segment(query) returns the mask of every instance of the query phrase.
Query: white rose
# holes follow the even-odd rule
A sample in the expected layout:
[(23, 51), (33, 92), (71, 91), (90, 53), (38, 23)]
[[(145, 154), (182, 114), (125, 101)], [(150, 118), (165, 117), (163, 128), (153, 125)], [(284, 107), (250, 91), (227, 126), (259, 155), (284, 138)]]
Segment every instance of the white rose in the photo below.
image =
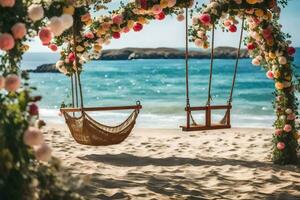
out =
[(283, 65), (287, 64), (287, 60), (284, 56), (280, 56), (278, 59), (278, 62), (282, 65)]
[(64, 29), (66, 30), (70, 28), (71, 26), (72, 28), (73, 22), (73, 17), (71, 15), (67, 14), (64, 14), (60, 17), (63, 23)]
[(33, 4), (30, 7), (29, 5), (28, 12), (28, 17), (34, 22), (40, 20), (44, 17), (44, 10), (42, 6), (41, 5)]
[(57, 60), (56, 67), (58, 69), (65, 63), (61, 60), (59, 60), (58, 62)]
[(256, 66), (260, 66), (260, 60), (259, 60), (256, 58), (255, 57), (252, 61), (252, 64)]
[(288, 114), (292, 114), (293, 113), (292, 109), (288, 108), (288, 110), (287, 108), (285, 112)]
[(48, 25), (48, 26), (50, 30), (55, 36), (59, 36), (63, 33), (65, 29), (64, 30), (64, 25), (61, 19), (62, 18), (56, 17), (52, 17), (50, 20), (50, 21)]

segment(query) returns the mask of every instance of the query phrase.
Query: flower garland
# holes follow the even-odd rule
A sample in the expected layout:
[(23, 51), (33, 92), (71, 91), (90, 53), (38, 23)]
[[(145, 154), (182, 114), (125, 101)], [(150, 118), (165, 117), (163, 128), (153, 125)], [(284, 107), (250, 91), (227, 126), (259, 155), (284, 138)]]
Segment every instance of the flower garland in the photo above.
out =
[[(122, 4), (120, 9), (111, 12), (112, 15), (102, 16), (92, 20), (89, 7), (85, 6), (77, 7), (76, 10), (82, 9), (86, 12), (78, 12), (76, 13), (72, 12), (74, 18), (80, 18), (80, 23), (77, 27), (78, 34), (76, 51), (79, 59), (78, 67), (80, 72), (82, 70), (82, 66), (87, 60), (99, 58), (103, 45), (109, 45), (112, 38), (113, 39), (120, 39), (122, 35), (131, 31), (132, 30), (138, 32), (142, 30), (144, 25), (148, 23), (151, 20), (163, 20), (167, 14), (168, 15), (175, 13), (177, 16), (178, 21), (182, 21), (186, 18), (181, 14), (184, 12), (182, 8), (193, 4), (193, 0), (187, 2), (184, 0), (172, 0), (150, 1), (141, 0), (134, 3)], [(55, 41), (58, 46), (62, 46), (64, 42), (67, 43), (61, 53), (61, 59), (55, 64), (58, 70), (66, 75), (70, 76), (75, 72), (74, 65), (74, 50), (72, 46), (69, 42), (71, 33), (69, 32), (65, 33), (60, 39)], [(66, 9), (62, 9), (58, 14), (63, 14)], [(97, 4), (95, 9), (98, 10), (100, 6)]]
[(195, 45), (201, 48), (209, 48), (209, 41), (208, 33), (215, 25), (219, 25), (224, 30), (231, 32), (237, 32), (238, 18), (245, 18), (246, 22), (246, 29), (249, 33), (245, 40), (250, 55), (253, 59), (252, 64), (256, 66), (261, 66), (267, 71), (266, 76), (274, 81), (276, 91), (275, 92), (276, 99), (274, 103), (277, 118), (274, 124), (275, 130), (273, 138), (274, 145), (273, 156), (274, 163), (283, 164), (293, 164), (297, 163), (297, 150), (298, 144), (297, 140), (300, 138), (295, 125), (295, 120), (298, 114), (297, 109), (297, 100), (294, 94), (295, 89), (293, 83), (293, 71), (292, 67), (293, 57), (295, 53), (295, 48), (291, 46), (291, 42), (288, 39), (289, 35), (282, 33), (281, 26), (278, 22), (280, 10), (275, 0), (214, 0), (207, 4), (197, 10), (201, 14), (193, 18), (193, 25), (190, 31)]

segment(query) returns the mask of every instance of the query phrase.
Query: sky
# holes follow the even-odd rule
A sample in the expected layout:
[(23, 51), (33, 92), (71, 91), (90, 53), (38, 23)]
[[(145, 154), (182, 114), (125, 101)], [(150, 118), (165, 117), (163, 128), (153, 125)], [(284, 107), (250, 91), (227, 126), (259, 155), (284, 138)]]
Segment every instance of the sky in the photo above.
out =
[[(129, 47), (153, 47), (151, 48), (160, 47), (170, 47), (179, 48), (184, 47), (185, 43), (185, 26), (184, 22), (178, 22), (175, 15), (173, 16), (168, 16), (165, 20), (161, 21), (151, 21), (150, 24), (144, 26), (144, 29), (140, 32), (136, 33), (132, 31), (130, 33), (122, 35), (121, 39), (117, 40), (112, 40), (111, 44), (105, 47), (105, 49), (115, 49)], [(283, 31), (291, 34), (292, 38), (293, 46), (300, 47), (300, 0), (289, 0), (289, 4), (286, 8), (282, 10), (280, 23), (283, 25)], [(217, 31), (215, 38), (216, 38), (215, 45), (218, 46), (232, 46), (236, 47), (238, 44), (239, 33), (238, 32), (234, 34), (230, 33), (224, 33), (221, 31)], [(38, 39), (36, 39), (30, 43), (31, 48), (29, 52), (51, 52), (47, 47), (43, 47)], [(114, 9), (118, 8), (120, 0), (116, 0), (109, 4), (109, 9)], [(199, 3), (208, 3), (210, 0), (198, 0)], [(190, 44), (190, 47), (195, 47), (195, 44)]]

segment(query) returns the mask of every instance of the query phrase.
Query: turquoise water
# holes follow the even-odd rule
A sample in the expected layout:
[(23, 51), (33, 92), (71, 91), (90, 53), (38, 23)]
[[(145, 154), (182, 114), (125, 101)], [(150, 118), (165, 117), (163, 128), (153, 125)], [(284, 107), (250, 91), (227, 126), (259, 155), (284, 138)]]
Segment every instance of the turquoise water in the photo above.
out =
[[(85, 103), (86, 106), (105, 106), (128, 105), (134, 104), (136, 100), (141, 100), (143, 107), (142, 113), (138, 121), (138, 127), (175, 128), (184, 123), (185, 91), (185, 67), (184, 60), (135, 60), (131, 61), (92, 61), (86, 65), (82, 78)], [(273, 99), (272, 93), (274, 90), (273, 81), (269, 80), (265, 77), (265, 72), (259, 67), (252, 66), (250, 59), (243, 59), (240, 63), (234, 96), (232, 122), (234, 126), (259, 127), (271, 127), (274, 119), (274, 112), (271, 103)], [(70, 95), (70, 80), (62, 74), (42, 73), (44, 74), (31, 74), (31, 82), (38, 87), (37, 93), (43, 95), (43, 99), (40, 103), (41, 113), (42, 117), (51, 122), (56, 122), (63, 123), (63, 119), (58, 116), (58, 109), (62, 101), (71, 102)], [(209, 74), (209, 59), (190, 60), (190, 86), (191, 106), (198, 106), (205, 105), (207, 98), (207, 90)], [(233, 73), (233, 69), (235, 60), (223, 60), (220, 59), (215, 61), (215, 65), (212, 84), (213, 104), (225, 104), (229, 95)], [(34, 68), (40, 64), (49, 63), (54, 63), (58, 56), (55, 54), (26, 54), (23, 64), (23, 69)], [(128, 113), (120, 112), (110, 112), (108, 113), (92, 113), (97, 119), (106, 123), (113, 124), (120, 122), (126, 117)], [(214, 116), (214, 120), (220, 120), (225, 112), (216, 112)], [(195, 113), (195, 117), (200, 123), (203, 118), (203, 113)], [(298, 56), (295, 63), (300, 65), (300, 57)]]

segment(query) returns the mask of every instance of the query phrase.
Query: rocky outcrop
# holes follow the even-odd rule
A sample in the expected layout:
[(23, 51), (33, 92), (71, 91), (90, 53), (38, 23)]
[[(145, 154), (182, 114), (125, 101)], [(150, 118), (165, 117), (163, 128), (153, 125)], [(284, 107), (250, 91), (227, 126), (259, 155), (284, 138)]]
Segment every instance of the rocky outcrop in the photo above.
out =
[(27, 72), (38, 73), (59, 73), (59, 72), (56, 68), (55, 64), (44, 64), (42, 65), (37, 67), (36, 69), (32, 70), (27, 70)]
[[(185, 59), (185, 52), (183, 49), (169, 48), (123, 48), (125, 49), (120, 49), (104, 50), (101, 55), (99, 59), (102, 60), (122, 60), (143, 59)], [(214, 54), (216, 59), (232, 59), (236, 58), (236, 53), (237, 49), (232, 47), (218, 47), (214, 49)], [(44, 64), (39, 66), (34, 70), (28, 70), (28, 72), (39, 73), (56, 73), (60, 72), (56, 69), (55, 64)], [(189, 57), (192, 59), (210, 59), (210, 50), (201, 51), (199, 50), (191, 50), (189, 53)], [(249, 58), (247, 50), (243, 49), (241, 51), (241, 58)]]
[[(100, 60), (121, 60), (142, 59), (181, 59), (185, 58), (185, 54), (184, 50), (172, 48), (123, 48), (125, 49), (120, 49), (104, 50), (100, 56)], [(236, 48), (228, 47), (219, 47), (214, 49), (215, 58), (220, 59), (231, 59), (236, 57)], [(210, 50), (202, 51), (191, 50), (189, 53), (189, 57), (193, 59), (201, 59), (210, 58)], [(241, 52), (241, 58), (247, 58), (249, 57), (247, 52), (244, 48)]]

